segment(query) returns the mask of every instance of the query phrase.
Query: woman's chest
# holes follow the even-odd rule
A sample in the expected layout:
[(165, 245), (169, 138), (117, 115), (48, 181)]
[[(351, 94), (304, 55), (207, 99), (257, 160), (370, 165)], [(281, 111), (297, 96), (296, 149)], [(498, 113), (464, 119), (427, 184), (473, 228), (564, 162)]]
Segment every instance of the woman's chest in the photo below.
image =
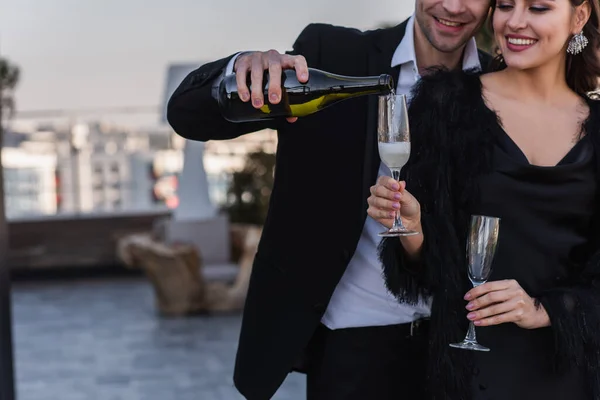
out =
[(582, 129), (586, 116), (585, 110), (552, 108), (538, 106), (526, 106), (522, 103), (506, 102), (497, 102), (495, 105), (499, 120), (505, 132), (520, 150), (529, 164), (540, 166), (553, 166), (558, 164), (571, 150), (582, 137)]
[(528, 162), (533, 165), (548, 167), (557, 165), (571, 150), (576, 145), (581, 133), (577, 125), (570, 121), (540, 122), (535, 122), (531, 120), (526, 120), (519, 122), (514, 119), (509, 122), (504, 124), (504, 128), (507, 134), (519, 148)]

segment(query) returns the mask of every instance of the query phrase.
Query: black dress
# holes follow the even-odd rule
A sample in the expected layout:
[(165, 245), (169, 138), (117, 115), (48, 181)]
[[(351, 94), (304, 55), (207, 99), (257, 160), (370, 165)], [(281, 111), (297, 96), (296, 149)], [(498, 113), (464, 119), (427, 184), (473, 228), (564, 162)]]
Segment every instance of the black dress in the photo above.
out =
[[(589, 255), (587, 246), (596, 199), (596, 181), (594, 149), (588, 136), (583, 136), (556, 166), (546, 167), (531, 165), (520, 149), (497, 123), (497, 142), (494, 149), (493, 172), (482, 179), (480, 185), (481, 201), (475, 213), (500, 217), (500, 235), (490, 280), (515, 279), (529, 294), (542, 292), (555, 286), (569, 275), (569, 267), (584, 262)], [(476, 352), (473, 385), (474, 399), (481, 400), (527, 399), (562, 400), (589, 400), (584, 391), (583, 377), (575, 371), (562, 375), (553, 370), (553, 335), (551, 327), (532, 330), (523, 329), (512, 323), (477, 328), (478, 341), (492, 350), (488, 353)]]
[[(430, 352), (427, 375), (429, 396), (434, 400), (517, 400), (521, 399), (566, 400), (600, 399), (600, 203), (597, 194), (600, 181), (600, 102), (589, 99), (590, 116), (584, 125), (585, 136), (553, 167), (531, 166), (522, 152), (502, 129), (497, 117), (483, 102), (480, 74), (458, 71), (443, 71), (424, 75), (414, 88), (409, 111), (411, 130), (411, 157), (402, 172), (408, 189), (420, 202), (424, 241), (420, 259), (409, 259), (397, 238), (383, 238), (379, 251), (387, 287), (401, 302), (415, 302), (422, 294), (433, 297), (430, 327)], [(468, 326), (465, 293), (472, 287), (467, 278), (465, 246), (470, 216), (475, 213), (501, 217), (499, 241), (491, 280), (514, 279), (547, 310), (551, 323), (550, 327), (532, 330), (522, 329), (511, 323), (477, 328), (478, 341), (492, 350), (486, 353), (451, 348), (449, 344), (463, 340)]]

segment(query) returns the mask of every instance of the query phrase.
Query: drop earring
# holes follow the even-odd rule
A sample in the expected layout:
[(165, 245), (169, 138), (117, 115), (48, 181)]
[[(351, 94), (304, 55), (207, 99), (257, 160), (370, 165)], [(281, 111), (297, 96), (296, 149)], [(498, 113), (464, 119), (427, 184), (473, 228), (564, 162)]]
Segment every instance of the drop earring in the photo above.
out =
[(568, 44), (567, 51), (570, 54), (575, 55), (581, 53), (588, 44), (589, 43), (588, 38), (584, 36), (583, 31), (572, 37)]

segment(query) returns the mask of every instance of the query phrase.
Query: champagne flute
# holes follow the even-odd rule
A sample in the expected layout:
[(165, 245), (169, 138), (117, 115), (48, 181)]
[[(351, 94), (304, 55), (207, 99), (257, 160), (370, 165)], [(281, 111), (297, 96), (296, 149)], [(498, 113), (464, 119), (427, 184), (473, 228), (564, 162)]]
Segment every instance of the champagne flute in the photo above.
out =
[[(396, 181), (400, 181), (400, 173), (402, 168), (407, 162), (409, 158), (411, 149), (409, 126), (406, 100), (406, 96), (402, 94), (398, 95), (380, 96), (378, 106), (378, 146), (380, 157), (384, 164), (390, 169), (392, 176)], [(419, 234), (415, 231), (409, 230), (403, 225), (399, 211), (396, 211), (393, 225), (389, 230), (379, 233), (379, 236), (386, 237), (408, 236)]]
[[(487, 216), (473, 215), (471, 218), (470, 230), (467, 240), (468, 276), (474, 288), (484, 283), (489, 279), (492, 269), (492, 261), (496, 250), (499, 232), (499, 228), (500, 218)], [(477, 343), (474, 323), (470, 320), (468, 331), (465, 338), (462, 342), (449, 344), (451, 347), (470, 350), (483, 351), (490, 351), (490, 349)]]

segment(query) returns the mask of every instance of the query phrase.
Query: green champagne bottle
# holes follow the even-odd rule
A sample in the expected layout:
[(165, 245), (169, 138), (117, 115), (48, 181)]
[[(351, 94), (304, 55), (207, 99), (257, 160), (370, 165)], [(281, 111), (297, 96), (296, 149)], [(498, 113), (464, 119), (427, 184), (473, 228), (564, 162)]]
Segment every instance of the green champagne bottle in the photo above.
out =
[[(377, 76), (359, 77), (338, 75), (312, 68), (309, 68), (309, 80), (305, 83), (299, 82), (293, 69), (283, 70), (281, 80), (282, 95), (279, 104), (269, 104), (268, 99), (269, 75), (266, 70), (263, 79), (263, 89), (264, 103), (262, 107), (257, 109), (252, 105), (251, 101), (243, 102), (239, 96), (235, 74), (225, 76), (218, 86), (217, 98), (223, 117), (227, 120), (233, 122), (247, 122), (272, 119), (282, 117), (302, 117), (312, 114), (346, 99), (373, 94), (386, 95), (394, 92), (393, 79), (388, 73)], [(248, 75), (247, 86), (251, 87), (250, 77)]]

